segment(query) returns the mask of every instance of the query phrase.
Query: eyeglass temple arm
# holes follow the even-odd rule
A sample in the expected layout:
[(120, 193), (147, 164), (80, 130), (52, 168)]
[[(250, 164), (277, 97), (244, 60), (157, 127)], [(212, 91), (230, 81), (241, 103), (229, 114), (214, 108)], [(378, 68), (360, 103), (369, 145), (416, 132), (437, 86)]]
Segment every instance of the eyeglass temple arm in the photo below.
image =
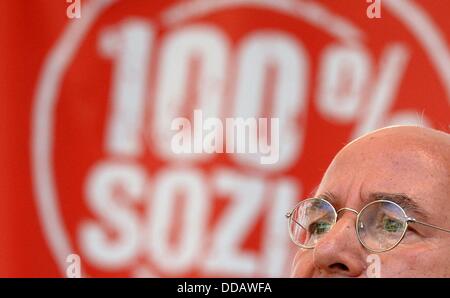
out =
[(434, 228), (445, 232), (450, 233), (450, 230), (448, 229), (447, 229), (430, 224), (423, 222), (417, 220), (413, 218), (408, 218), (408, 221), (414, 223), (420, 224), (426, 226)]
[[(292, 220), (302, 228), (306, 230), (306, 228), (294, 219), (292, 217)], [(289, 218), (287, 219), (291, 218), (292, 214), (293, 213), (289, 212), (286, 214), (286, 218)]]

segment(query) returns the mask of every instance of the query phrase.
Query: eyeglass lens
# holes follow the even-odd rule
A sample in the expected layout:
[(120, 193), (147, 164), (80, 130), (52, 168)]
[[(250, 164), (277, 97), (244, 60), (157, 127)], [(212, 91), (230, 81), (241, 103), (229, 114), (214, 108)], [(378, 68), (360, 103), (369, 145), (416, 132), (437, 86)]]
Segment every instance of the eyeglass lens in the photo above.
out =
[(357, 230), (360, 240), (364, 246), (374, 251), (382, 251), (387, 250), (395, 246), (403, 238), (407, 225), (405, 213), (402, 208), (395, 204), (390, 202), (382, 201), (369, 205), (361, 211), (357, 224)]
[(314, 247), (317, 242), (329, 231), (336, 221), (336, 213), (332, 205), (327, 201), (320, 199), (307, 199), (299, 204), (293, 211), (289, 220), (289, 230), (292, 240), (297, 244), (303, 247), (310, 248)]
[[(401, 207), (394, 203), (386, 201), (377, 201), (368, 205), (362, 209), (358, 217), (357, 224), (357, 232), (360, 242), (367, 248), (373, 251), (384, 251), (390, 249), (399, 243), (403, 237), (407, 227), (406, 215)], [(337, 215), (333, 206), (327, 200), (313, 198), (302, 201), (293, 211), (289, 219), (289, 233), (294, 243), (304, 248), (313, 248), (321, 238), (329, 232), (337, 220)]]

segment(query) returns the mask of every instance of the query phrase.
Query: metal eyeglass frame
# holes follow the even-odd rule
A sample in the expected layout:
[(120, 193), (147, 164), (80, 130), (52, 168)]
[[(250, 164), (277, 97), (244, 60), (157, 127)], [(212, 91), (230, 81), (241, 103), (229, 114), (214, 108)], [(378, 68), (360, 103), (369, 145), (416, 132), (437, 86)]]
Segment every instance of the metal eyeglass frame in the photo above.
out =
[[(304, 245), (297, 243), (294, 240), (290, 227), (290, 220), (292, 220), (301, 227), (306, 230), (302, 225), (295, 220), (291, 219), (292, 215), (299, 205), (304, 203), (308, 201), (318, 200), (327, 204), (330, 206), (334, 213), (334, 221), (331, 228), (336, 224), (338, 217), (339, 213), (343, 211), (349, 211), (354, 213), (358, 216), (355, 222), (355, 228), (358, 240), (365, 248), (371, 252), (378, 253), (387, 251), (391, 250), (397, 246), (403, 239), (410, 223), (415, 223), (440, 230), (445, 232), (450, 233), (450, 230), (434, 225), (420, 221), (408, 216), (403, 208), (398, 204), (389, 200), (377, 200), (370, 203), (364, 206), (359, 212), (354, 209), (346, 207), (342, 208), (337, 211), (332, 204), (328, 201), (322, 198), (308, 198), (298, 203), (291, 211), (286, 214), (286, 218), (288, 219), (288, 224), (289, 234), (292, 241), (298, 246), (305, 249), (313, 249), (316, 245), (310, 246)], [(402, 233), (402, 235), (397, 242), (390, 247), (386, 249), (380, 250), (374, 250), (364, 244), (359, 234), (358, 229), (358, 225), (360, 218), (361, 213), (367, 208), (372, 205), (376, 203), (381, 203), (383, 202), (393, 204), (401, 210), (403, 214), (404, 218), (406, 224)]]

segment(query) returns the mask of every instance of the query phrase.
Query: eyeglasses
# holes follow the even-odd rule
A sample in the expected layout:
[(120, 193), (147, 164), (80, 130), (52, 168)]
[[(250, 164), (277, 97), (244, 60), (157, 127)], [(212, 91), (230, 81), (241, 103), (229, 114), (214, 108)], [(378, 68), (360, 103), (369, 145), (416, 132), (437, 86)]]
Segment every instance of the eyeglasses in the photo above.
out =
[(304, 200), (297, 204), (291, 212), (287, 213), (289, 234), (293, 242), (300, 247), (306, 249), (312, 249), (332, 228), (336, 223), (339, 214), (344, 211), (351, 211), (357, 215), (356, 224), (356, 232), (359, 242), (368, 250), (375, 253), (387, 251), (396, 247), (403, 239), (410, 223), (416, 223), (450, 233), (450, 230), (446, 229), (430, 224), (422, 222), (408, 216), (402, 207), (396, 203), (388, 200), (380, 200), (374, 201), (368, 204), (359, 212), (350, 208), (342, 208), (337, 211), (327, 200), (320, 198), (310, 198)]

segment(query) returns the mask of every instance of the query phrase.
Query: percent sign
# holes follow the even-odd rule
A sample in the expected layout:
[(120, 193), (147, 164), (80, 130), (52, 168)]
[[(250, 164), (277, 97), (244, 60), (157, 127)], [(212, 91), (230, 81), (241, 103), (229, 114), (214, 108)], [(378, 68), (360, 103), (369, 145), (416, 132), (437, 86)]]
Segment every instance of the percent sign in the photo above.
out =
[(380, 71), (377, 79), (373, 81), (372, 90), (369, 94), (368, 103), (357, 117), (357, 123), (352, 133), (351, 139), (356, 138), (368, 132), (386, 125), (407, 125), (405, 124), (416, 125), (429, 126), (428, 122), (423, 115), (419, 116), (417, 111), (411, 110), (402, 111), (388, 116), (389, 111), (395, 98), (402, 75), (404, 73), (409, 57), (409, 53), (405, 46), (397, 43), (386, 48), (382, 55), (380, 63)]

